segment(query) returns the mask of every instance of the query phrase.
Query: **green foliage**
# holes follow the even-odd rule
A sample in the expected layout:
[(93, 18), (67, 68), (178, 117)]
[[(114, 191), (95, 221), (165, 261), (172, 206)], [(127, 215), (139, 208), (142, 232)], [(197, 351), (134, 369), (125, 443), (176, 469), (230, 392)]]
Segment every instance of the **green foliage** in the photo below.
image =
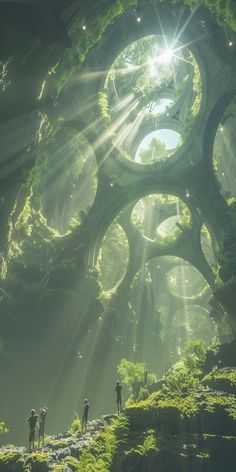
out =
[[(121, 377), (123, 383), (127, 385), (134, 396), (136, 400), (139, 396), (139, 394), (145, 396), (146, 391), (145, 390), (144, 380), (145, 370), (145, 364), (141, 363), (128, 361), (127, 359), (122, 359), (118, 365), (117, 370)], [(147, 378), (147, 384), (154, 383), (156, 380), (156, 375), (152, 373), (148, 373)], [(142, 391), (139, 390), (143, 387)]]
[[(4, 472), (10, 470), (10, 467), (14, 467), (14, 469), (18, 472), (18, 470), (23, 472), (23, 467), (20, 467), (21, 452), (12, 450), (3, 451), (3, 453), (0, 449), (0, 470)], [(18, 465), (19, 463), (19, 467), (18, 469)]]
[(204, 377), (203, 381), (207, 380), (216, 379), (224, 379), (222, 380), (228, 379), (231, 384), (236, 386), (236, 370), (221, 370), (217, 368), (214, 368), (209, 374)]
[(109, 112), (109, 106), (107, 94), (104, 92), (99, 92), (98, 95), (98, 104), (100, 108), (102, 117), (106, 120), (107, 123), (109, 123), (111, 118)]
[(206, 357), (206, 352), (204, 346), (204, 340), (195, 340), (189, 341), (183, 350), (182, 359), (181, 361), (176, 363), (168, 372), (165, 378), (164, 386), (163, 387), (164, 391), (185, 391), (192, 388), (196, 388), (200, 386), (199, 379), (199, 375), (204, 364)]
[(203, 340), (201, 339), (197, 339), (199, 340), (192, 340), (188, 342), (183, 351), (183, 360), (185, 365), (187, 369), (194, 371), (201, 369), (205, 361), (206, 357), (206, 353), (205, 344)]
[(140, 387), (138, 397), (138, 401), (142, 400), (146, 400), (144, 399), (148, 398), (149, 394), (149, 392), (147, 388), (148, 387)]
[(67, 48), (62, 57), (56, 72), (57, 82), (57, 89), (59, 93), (72, 75), (84, 61), (90, 50), (100, 41), (105, 30), (112, 24), (114, 20), (124, 12), (124, 10), (129, 8), (135, 5), (136, 1), (132, 0), (126, 2), (126, 8), (124, 8), (125, 1), (121, 0), (108, 8), (101, 9), (100, 14), (90, 20), (91, 21), (90, 26), (86, 31), (81, 34), (84, 20), (80, 16), (78, 21), (73, 23), (73, 28), (70, 33), (71, 39), (73, 44), (71, 48)]
[(73, 420), (69, 429), (69, 431), (73, 433), (77, 433), (81, 431), (81, 421), (77, 412), (75, 412), (75, 418)]
[[(58, 94), (60, 93), (72, 75), (85, 60), (90, 50), (101, 40), (102, 36), (106, 30), (114, 21), (117, 18), (130, 9), (130, 8), (138, 6), (138, 0), (119, 0), (109, 8), (106, 6), (102, 8), (100, 14), (91, 19), (89, 27), (82, 35), (82, 27), (84, 20), (80, 16), (79, 20), (74, 22), (70, 34), (72, 42), (72, 47), (66, 49), (62, 57), (56, 70), (56, 82)], [(225, 2), (214, 2), (211, 0), (184, 0), (184, 3), (192, 9), (201, 6), (208, 8), (212, 13), (216, 15), (217, 20), (221, 25), (225, 20), (229, 27), (236, 31), (236, 19), (235, 6), (233, 0), (229, 0), (225, 5)], [(153, 5), (158, 5), (162, 0), (152, 0)], [(171, 0), (175, 4), (177, 0)]]
[(205, 376), (202, 380), (203, 385), (205, 385), (215, 390), (224, 391), (232, 394), (236, 394), (236, 370), (230, 369), (218, 369), (216, 366), (210, 373)]
[(71, 471), (76, 472), (80, 470), (79, 467), (79, 463), (78, 459), (75, 458), (71, 456), (67, 456), (65, 460), (63, 462), (63, 467), (62, 471), (65, 467), (64, 468), (65, 464), (69, 469)]
[[(137, 6), (137, 0), (120, 0), (108, 8), (103, 8), (97, 17), (91, 18), (89, 28), (81, 34), (83, 22), (87, 20), (81, 18), (74, 22), (70, 34), (72, 42), (72, 47), (66, 49), (55, 71), (56, 73), (57, 89), (59, 93), (72, 75), (84, 61), (90, 50), (100, 41), (102, 36), (106, 30), (114, 21), (118, 17), (131, 8)], [(215, 14), (221, 24), (224, 18), (231, 28), (236, 30), (236, 26), (235, 9), (233, 3), (228, 1), (225, 6), (224, 2), (213, 2), (210, 0), (202, 0), (199, 2), (195, 0), (184, 0), (184, 3), (192, 9), (202, 5), (209, 9)], [(200, 99), (200, 78), (195, 73), (193, 86), (195, 97), (191, 112), (194, 116), (198, 112)], [(109, 115), (106, 101), (103, 96), (98, 99), (102, 101), (102, 112), (107, 120)], [(162, 0), (153, 0), (152, 3), (157, 6)], [(174, 4), (177, 0), (172, 0)]]
[(64, 464), (55, 464), (53, 467), (52, 472), (63, 472), (64, 466)]
[(120, 443), (120, 441), (124, 441), (127, 433), (127, 427), (128, 425), (127, 420), (124, 416), (120, 416), (119, 418), (112, 420), (111, 424), (106, 427), (104, 431), (99, 434), (96, 439), (93, 440), (86, 450), (82, 450), (80, 460), (78, 466), (78, 472), (110, 472), (111, 465), (115, 454), (116, 453)]
[(226, 413), (228, 417), (235, 421), (236, 421), (236, 398), (231, 396), (223, 395), (213, 395), (213, 394), (207, 396), (205, 401), (206, 403), (206, 411), (210, 412), (211, 413), (215, 413), (219, 407), (225, 410)]
[(50, 461), (50, 456), (46, 453), (36, 451), (38, 452), (34, 452), (28, 456), (25, 462), (25, 467), (29, 466), (29, 470), (31, 470), (34, 472), (48, 472), (48, 465)]
[(163, 388), (163, 391), (179, 391), (177, 392), (185, 391), (192, 388), (197, 388), (199, 385), (199, 380), (196, 376), (194, 372), (193, 372), (184, 365), (184, 362), (178, 362), (170, 369), (166, 376)]
[(3, 421), (0, 421), (0, 435), (4, 433), (7, 433), (9, 430), (6, 425)]
[(161, 160), (167, 157), (167, 150), (165, 144), (161, 141), (157, 139), (154, 136), (150, 142), (147, 148), (143, 149), (141, 149), (139, 155), (141, 159), (141, 163), (144, 164), (149, 164), (154, 162), (157, 160)]
[(210, 344), (207, 349), (207, 352), (213, 351), (211, 352), (215, 355), (219, 352), (220, 344), (221, 346), (220, 342), (219, 337), (215, 336)]
[(154, 427), (163, 431), (167, 431), (175, 433), (180, 430), (188, 430), (193, 426), (195, 429), (200, 419), (203, 430), (207, 432), (226, 433), (233, 434), (236, 430), (236, 401), (235, 396), (217, 392), (209, 391), (201, 385), (199, 390), (181, 393), (181, 392), (160, 391), (154, 394), (150, 395), (148, 399), (144, 401), (127, 405), (126, 412), (130, 422), (131, 429), (140, 430), (149, 427)]
[(156, 431), (153, 429), (149, 429), (145, 431), (144, 436), (144, 437), (139, 439), (139, 444), (135, 445), (135, 447), (133, 447), (126, 452), (126, 456), (136, 456), (134, 455), (142, 456), (146, 456), (151, 453), (152, 454), (158, 451), (157, 442)]
[(24, 455), (20, 451), (16, 451), (9, 449), (2, 452), (0, 450), (0, 471), (7, 472), (13, 470), (17, 472), (25, 472), (31, 470), (34, 472), (48, 472), (48, 465), (50, 460), (50, 456), (46, 453), (42, 452), (33, 452), (32, 454)]
[[(199, 112), (201, 103), (202, 93), (202, 85), (200, 71), (197, 63), (194, 57), (190, 55), (189, 59), (192, 64), (193, 68), (193, 94), (194, 94), (192, 107), (191, 107), (188, 119), (188, 124), (191, 124), (192, 120), (196, 117)], [(186, 128), (185, 133), (187, 130)]]
[(168, 410), (168, 408), (173, 408), (178, 410), (180, 414), (182, 414), (188, 417), (194, 416), (198, 411), (199, 409), (198, 402), (196, 398), (193, 394), (190, 394), (186, 396), (182, 396), (177, 394), (171, 395), (158, 399), (160, 400), (157, 403), (157, 407), (160, 409), (164, 409)]

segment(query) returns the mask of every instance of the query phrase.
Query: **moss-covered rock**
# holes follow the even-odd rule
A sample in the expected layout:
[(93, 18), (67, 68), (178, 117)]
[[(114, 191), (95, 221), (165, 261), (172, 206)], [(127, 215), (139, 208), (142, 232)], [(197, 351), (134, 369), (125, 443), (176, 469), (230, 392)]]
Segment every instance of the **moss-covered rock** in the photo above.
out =
[(33, 472), (48, 472), (49, 468), (50, 457), (49, 454), (42, 452), (38, 452), (38, 451), (31, 454), (26, 458), (25, 463), (25, 467), (28, 467)]
[(23, 465), (22, 457), (22, 453), (21, 452), (9, 449), (4, 449), (1, 451), (0, 449), (0, 468), (1, 472), (14, 472), (12, 471), (19, 472), (24, 472)]
[(236, 369), (224, 368), (222, 369), (214, 369), (207, 375), (203, 378), (202, 383), (212, 389), (217, 390), (223, 391), (232, 394), (236, 395)]
[(126, 412), (132, 430), (139, 430), (148, 427), (154, 427), (163, 432), (167, 432), (171, 434), (178, 434), (183, 431), (190, 432), (196, 431), (200, 433), (225, 434), (236, 435), (236, 397), (223, 392), (207, 391), (200, 391), (196, 390), (185, 394), (164, 394), (160, 392), (156, 394), (151, 395), (147, 400), (128, 407)]

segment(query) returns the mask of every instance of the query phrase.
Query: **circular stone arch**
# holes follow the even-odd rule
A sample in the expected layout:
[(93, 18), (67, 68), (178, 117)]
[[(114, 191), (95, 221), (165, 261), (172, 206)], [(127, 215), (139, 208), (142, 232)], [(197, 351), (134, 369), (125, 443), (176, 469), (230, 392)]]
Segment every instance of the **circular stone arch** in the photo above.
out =
[[(176, 258), (174, 265), (166, 274), (166, 278), (169, 289), (173, 296), (178, 299), (190, 301), (194, 302), (204, 297), (209, 289), (211, 294), (211, 289), (207, 281), (201, 272), (195, 267), (191, 264), (185, 260), (181, 258)], [(197, 283), (194, 282), (194, 277)]]
[[(155, 15), (155, 7), (151, 5), (142, 5), (142, 22), (138, 26), (135, 20), (134, 13), (130, 11), (125, 13), (115, 21), (110, 30), (109, 35), (105, 36), (99, 45), (91, 52), (86, 65), (82, 71), (82, 75), (91, 68), (95, 71), (95, 82), (92, 87), (92, 93), (96, 94), (102, 90), (106, 74), (105, 70), (109, 69), (112, 64), (119, 53), (127, 47), (130, 43), (147, 35), (162, 33), (160, 28), (158, 32)], [(206, 81), (204, 75), (204, 65), (207, 60), (206, 54), (202, 52), (202, 43), (200, 48), (197, 42), (191, 41), (202, 36), (202, 30), (196, 22), (191, 21), (186, 30), (182, 33), (183, 42), (188, 43), (188, 47), (197, 62), (200, 69), (202, 88), (202, 93), (201, 106), (197, 118), (201, 122), (201, 117), (204, 109), (206, 85)], [(169, 7), (159, 4), (158, 9), (164, 20), (166, 34), (170, 29), (169, 24), (172, 23), (172, 35), (176, 25), (176, 15), (173, 11), (179, 12), (178, 8), (174, 6)], [(195, 135), (189, 132), (189, 143), (183, 144), (182, 149), (184, 152), (189, 150)], [(91, 88), (89, 84), (82, 84), (82, 90), (83, 96), (91, 95)], [(132, 167), (133, 162), (126, 162), (127, 165)], [(144, 172), (144, 169), (136, 169), (137, 172)], [(173, 155), (170, 162), (171, 166), (173, 162)], [(104, 50), (106, 50), (106, 54), (104, 57)], [(125, 34), (121, 34), (123, 30)]]
[[(190, 221), (189, 223), (191, 226), (193, 219), (192, 207), (188, 205), (188, 200), (181, 189), (177, 187), (174, 190), (172, 185), (162, 184), (157, 185), (156, 182), (150, 185), (150, 182), (142, 181), (142, 191), (140, 188), (140, 184), (135, 183), (127, 188), (117, 188), (115, 184), (111, 187), (108, 183), (107, 188), (102, 190), (106, 193), (106, 197), (105, 201), (107, 205), (103, 210), (103, 213), (98, 214), (94, 220), (94, 223), (89, 235), (88, 248), (85, 257), (85, 263), (88, 267), (92, 267), (96, 266), (98, 255), (105, 235), (109, 227), (122, 211), (123, 211), (130, 206), (130, 214), (133, 207), (137, 201), (151, 194), (168, 194), (178, 198), (178, 199), (182, 200), (189, 210), (190, 216)], [(98, 209), (95, 201), (95, 207)]]
[[(177, 133), (182, 137), (182, 128), (180, 123), (175, 119), (172, 120), (167, 118), (165, 119), (156, 119), (156, 127), (153, 122), (149, 124), (144, 124), (140, 129), (139, 133), (134, 141), (131, 149), (134, 157), (136, 153), (139, 146), (145, 138), (152, 133), (162, 131), (162, 130), (173, 131)], [(136, 170), (140, 168), (140, 164), (137, 164), (134, 160), (128, 159), (118, 152), (117, 157), (125, 166), (130, 164), (132, 168), (134, 165)], [(166, 157), (165, 162), (173, 156), (177, 159), (178, 155), (182, 153), (182, 149), (183, 143), (181, 146), (174, 150), (172, 154)], [(141, 167), (145, 166), (152, 167), (152, 169), (156, 168), (156, 164), (160, 161), (157, 158), (154, 163), (146, 164), (142, 164), (141, 163)], [(162, 140), (159, 138), (160, 142)]]
[[(152, 281), (155, 285), (153, 288), (153, 294), (157, 310), (159, 309), (161, 304), (165, 303), (166, 298), (168, 298), (168, 292), (163, 298), (162, 296), (166, 290), (169, 292), (169, 296), (168, 303), (173, 303), (177, 306), (182, 305), (188, 306), (189, 305), (201, 304), (204, 309), (208, 309), (208, 300), (212, 292), (208, 283), (202, 274), (191, 264), (182, 258), (170, 255), (158, 256), (146, 262), (144, 266), (135, 273), (130, 283), (129, 293), (132, 289), (134, 282), (142, 273), (146, 275), (150, 288), (150, 273), (152, 273)], [(205, 284), (205, 288), (195, 296), (190, 296), (186, 297), (177, 295), (170, 289), (168, 279), (168, 274), (180, 265), (181, 262), (199, 274)], [(158, 276), (161, 279), (158, 281)]]
[[(140, 164), (134, 161), (132, 157), (127, 157), (130, 153), (127, 147), (134, 150), (133, 154), (135, 154), (135, 149), (138, 145), (141, 139), (145, 137), (145, 133), (149, 133), (152, 131), (160, 129), (169, 129), (178, 132), (183, 138), (184, 132), (184, 124), (188, 119), (187, 109), (192, 109), (193, 105), (195, 102), (196, 96), (194, 96), (194, 87), (192, 83), (191, 90), (192, 90), (191, 94), (187, 93), (186, 98), (189, 108), (185, 106), (184, 123), (173, 117), (169, 118), (166, 116), (155, 119), (148, 125), (144, 118), (143, 126), (141, 121), (140, 124), (140, 133), (137, 133), (137, 129), (136, 118), (138, 124), (140, 111), (135, 119), (134, 122), (129, 120), (129, 114), (134, 105), (142, 104), (142, 98), (140, 102), (138, 97), (135, 98), (135, 93), (133, 99), (137, 104), (132, 105), (132, 107), (128, 106), (128, 110), (121, 119), (117, 120), (116, 115), (110, 117), (109, 119), (113, 118), (114, 122), (107, 127), (107, 135), (110, 136), (110, 140), (112, 141), (113, 145), (117, 147), (119, 151), (116, 156), (124, 165), (138, 172), (145, 172), (144, 165), (140, 170)], [(112, 73), (117, 72), (117, 80), (120, 73), (120, 69), (112, 69), (117, 60), (119, 60), (120, 55), (118, 55), (111, 65), (111, 67), (104, 82), (104, 95), (106, 90), (109, 89), (108, 85), (112, 83), (111, 88), (112, 92), (111, 96), (113, 101), (115, 96), (118, 101), (116, 105), (114, 103), (110, 110), (114, 110), (117, 107), (121, 106), (124, 90), (122, 90), (122, 82), (121, 85), (121, 95), (119, 94), (119, 90), (114, 93), (115, 90), (113, 81), (115, 76), (111, 79)], [(193, 60), (192, 69), (193, 76), (197, 75), (194, 64), (195, 64), (199, 73), (200, 89), (201, 87), (200, 98), (202, 104), (202, 74), (200, 71), (198, 63), (195, 56), (188, 47), (188, 50)], [(185, 148), (184, 143), (187, 147), (187, 143), (184, 142), (172, 155), (171, 160), (170, 157), (166, 159), (165, 164), (173, 165), (173, 156), (177, 161), (179, 156), (183, 156)], [(147, 46), (149, 47), (148, 41), (152, 42), (156, 39), (158, 47), (159, 47), (159, 36), (156, 34), (151, 34), (150, 32), (138, 39), (143, 40), (147, 42)], [(192, 125), (189, 130), (191, 131), (194, 123), (200, 113), (201, 106), (197, 113), (196, 117), (192, 116)], [(153, 169), (160, 170), (155, 161), (152, 165)], [(108, 110), (106, 113), (110, 113), (108, 96), (106, 94), (107, 100), (107, 106)], [(113, 139), (114, 131), (118, 130), (118, 136)], [(133, 138), (134, 142), (129, 145), (130, 137), (134, 134)], [(131, 42), (130, 46), (132, 50), (132, 45), (137, 43), (137, 37), (135, 41)], [(178, 91), (182, 96), (181, 100), (185, 101), (183, 92)], [(185, 154), (184, 158), (188, 160), (188, 154)], [(191, 77), (190, 70), (186, 77)], [(121, 80), (126, 75), (122, 73), (121, 76)], [(159, 87), (158, 82), (157, 82), (154, 89)], [(128, 65), (125, 70), (130, 71)], [(130, 91), (132, 97), (132, 88)], [(177, 97), (177, 103), (180, 97)], [(128, 127), (132, 128), (130, 132)], [(186, 134), (186, 141), (188, 141), (187, 136)], [(125, 98), (128, 93), (125, 93)], [(188, 102), (190, 99), (191, 105)], [(127, 140), (127, 143), (123, 140)], [(169, 163), (170, 159), (172, 163)], [(150, 164), (148, 166), (150, 169)], [(138, 60), (139, 63), (140, 58)], [(149, 168), (148, 172), (150, 172)]]

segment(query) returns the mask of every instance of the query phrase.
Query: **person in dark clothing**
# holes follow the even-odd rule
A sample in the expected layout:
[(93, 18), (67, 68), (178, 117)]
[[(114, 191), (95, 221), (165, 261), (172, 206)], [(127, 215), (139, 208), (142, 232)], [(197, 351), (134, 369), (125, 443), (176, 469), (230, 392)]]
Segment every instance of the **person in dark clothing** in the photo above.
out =
[(31, 410), (31, 414), (26, 420), (29, 426), (29, 451), (31, 452), (33, 449), (34, 451), (35, 432), (36, 426), (38, 420), (38, 416), (35, 411), (35, 409), (33, 409)]
[(121, 411), (122, 413), (122, 400), (121, 395), (122, 387), (119, 382), (118, 380), (116, 383), (116, 385), (114, 389), (116, 393), (117, 399), (117, 409), (118, 415)]
[(87, 430), (88, 416), (89, 407), (89, 404), (87, 399), (85, 399), (84, 402), (82, 421), (82, 433), (85, 432), (86, 434)]
[(40, 408), (39, 413), (38, 424), (39, 422), (39, 432), (38, 443), (38, 447), (40, 447), (40, 443), (42, 439), (42, 447), (44, 447), (44, 442), (45, 424), (45, 420), (47, 415), (47, 411), (48, 411), (46, 407), (42, 408)]

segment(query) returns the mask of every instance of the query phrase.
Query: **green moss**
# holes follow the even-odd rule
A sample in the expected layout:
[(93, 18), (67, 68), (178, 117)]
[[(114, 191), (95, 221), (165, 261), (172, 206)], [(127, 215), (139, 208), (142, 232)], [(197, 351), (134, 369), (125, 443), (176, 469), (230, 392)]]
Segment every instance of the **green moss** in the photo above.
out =
[[(73, 45), (73, 47), (66, 50), (61, 60), (57, 69), (57, 87), (58, 93), (60, 92), (68, 80), (76, 70), (84, 61), (89, 52), (101, 39), (104, 32), (114, 21), (118, 17), (125, 11), (125, 4), (124, 0), (120, 0), (109, 8), (106, 8), (98, 15), (90, 21), (89, 28), (84, 32), (82, 29), (83, 24), (86, 19), (80, 19), (74, 23), (73, 28), (70, 34)], [(126, 1), (127, 9), (136, 4), (136, 0)]]
[(50, 449), (55, 450), (59, 449), (60, 448), (67, 447), (70, 442), (71, 439), (69, 438), (65, 438), (63, 439), (56, 439), (58, 440), (52, 439), (50, 441)]
[(109, 113), (109, 106), (107, 94), (104, 92), (99, 92), (98, 95), (98, 103), (101, 113), (102, 117), (105, 119), (107, 124), (109, 124), (111, 117)]
[(105, 430), (100, 433), (91, 443), (86, 450), (81, 450), (81, 457), (78, 466), (78, 472), (109, 472), (114, 456), (121, 441), (125, 440), (125, 437), (127, 429), (127, 419), (123, 416), (116, 419), (112, 420), (111, 424), (107, 426)]
[(64, 466), (64, 464), (57, 464), (53, 466), (52, 472), (63, 472)]
[(132, 447), (128, 452), (127, 450), (127, 454), (130, 454), (137, 453), (141, 455), (147, 455), (150, 453), (158, 451), (157, 442), (156, 431), (153, 429), (149, 429), (144, 432), (143, 438), (139, 438), (140, 443), (134, 447)]
[(149, 396), (148, 399), (138, 403), (136, 406), (145, 409), (153, 408), (154, 407), (160, 410), (165, 409), (170, 407), (175, 408), (181, 413), (185, 414), (186, 416), (190, 416), (196, 414), (198, 410), (198, 403), (196, 398), (194, 394), (182, 395), (183, 394), (173, 393), (165, 394), (162, 392), (158, 392)]
[(210, 373), (203, 378), (203, 383), (206, 383), (213, 380), (213, 381), (220, 380), (227, 381), (232, 385), (236, 386), (236, 370), (227, 370), (213, 369)]
[(68, 456), (63, 462), (63, 468), (64, 466), (65, 465), (70, 468), (70, 470), (74, 472), (79, 471), (79, 463), (78, 459), (75, 458), (71, 456)]
[(80, 431), (81, 431), (81, 421), (77, 414), (76, 415), (75, 419), (72, 422), (69, 430), (72, 434), (77, 433)]
[(3, 465), (7, 464), (8, 465), (15, 464), (21, 457), (21, 453), (19, 452), (8, 450), (10, 451), (2, 452), (0, 450), (0, 466), (1, 464)]
[(208, 395), (206, 398), (206, 411), (210, 412), (211, 413), (215, 413), (217, 409), (219, 407), (223, 409), (226, 413), (228, 417), (235, 421), (236, 421), (236, 398), (232, 397), (233, 396), (221, 395)]
[[(101, 39), (104, 33), (111, 24), (119, 17), (133, 7), (137, 7), (139, 0), (118, 0), (108, 9), (107, 4), (97, 17), (91, 19), (89, 23), (89, 27), (83, 32), (82, 27), (87, 18), (80, 18), (74, 24), (70, 34), (73, 46), (65, 51), (56, 70), (57, 84), (56, 84), (58, 94), (62, 90), (70, 78), (85, 60), (90, 51)], [(184, 4), (192, 9), (203, 6), (210, 10), (216, 17), (219, 24), (221, 24), (225, 21), (232, 30), (236, 32), (236, 8), (234, 0), (228, 0), (226, 4), (223, 2), (218, 2), (210, 0), (184, 0)], [(193, 113), (199, 108), (199, 95), (196, 89), (196, 96), (194, 104)], [(160, 4), (164, 0), (152, 0), (151, 4), (156, 5)], [(177, 0), (172, 0), (173, 4), (177, 3)]]

